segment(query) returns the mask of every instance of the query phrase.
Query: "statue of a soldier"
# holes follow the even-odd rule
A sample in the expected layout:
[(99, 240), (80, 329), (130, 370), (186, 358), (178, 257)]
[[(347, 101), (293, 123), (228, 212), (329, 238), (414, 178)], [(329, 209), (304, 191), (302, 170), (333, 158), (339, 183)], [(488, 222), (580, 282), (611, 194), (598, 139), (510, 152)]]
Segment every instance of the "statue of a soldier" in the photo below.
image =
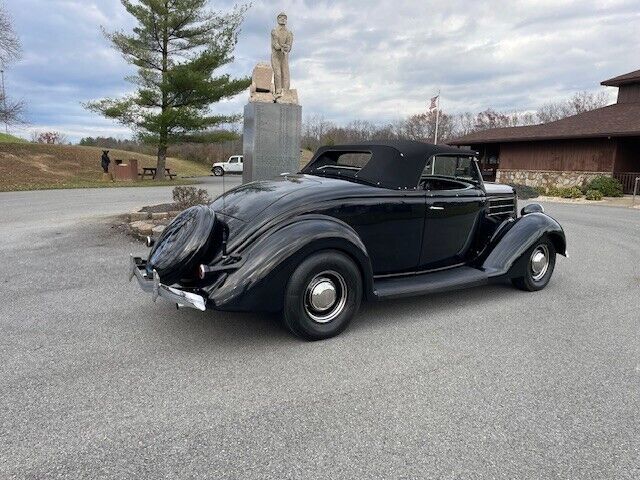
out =
[(281, 12), (277, 17), (277, 27), (272, 30), (271, 35), (272, 56), (271, 60), (274, 73), (275, 97), (278, 98), (282, 96), (284, 91), (288, 91), (290, 87), (289, 56), (292, 47), (293, 39), (293, 33), (286, 28), (287, 20), (287, 15)]

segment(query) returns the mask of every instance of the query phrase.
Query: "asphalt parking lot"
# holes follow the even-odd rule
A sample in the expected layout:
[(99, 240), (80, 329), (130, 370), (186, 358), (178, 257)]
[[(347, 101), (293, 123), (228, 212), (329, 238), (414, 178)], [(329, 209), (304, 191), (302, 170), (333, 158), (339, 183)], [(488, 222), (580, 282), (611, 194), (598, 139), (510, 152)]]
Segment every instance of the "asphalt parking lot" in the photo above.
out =
[[(469, 478), (640, 478), (640, 211), (609, 207), (545, 204), (547, 212), (559, 220), (566, 230), (571, 259), (560, 257), (550, 286), (541, 293), (525, 293), (503, 285), (366, 306), (345, 334), (325, 342), (305, 343), (290, 336), (273, 316), (186, 311), (150, 299), (125, 279), (128, 253), (144, 254), (145, 248), (111, 227), (107, 216), (147, 204), (170, 201), (170, 188), (0, 193), (0, 478)], [(213, 194), (221, 191), (220, 179), (206, 180)]]

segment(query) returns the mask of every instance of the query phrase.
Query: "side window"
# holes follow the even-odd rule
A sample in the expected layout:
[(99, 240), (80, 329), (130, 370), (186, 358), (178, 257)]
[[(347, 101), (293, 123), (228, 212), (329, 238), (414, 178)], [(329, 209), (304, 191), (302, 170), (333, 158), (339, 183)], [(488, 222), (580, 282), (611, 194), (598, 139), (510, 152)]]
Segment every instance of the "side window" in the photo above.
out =
[(480, 183), (480, 176), (474, 158), (466, 156), (442, 155), (441, 156), (431, 157), (427, 162), (421, 177), (421, 186), (426, 190), (451, 190), (463, 188), (467, 188), (470, 183), (476, 184)]
[(238, 161), (237, 157), (231, 157), (229, 161), (229, 163), (233, 163), (232, 164), (239, 162)]
[(450, 177), (455, 179), (476, 181), (478, 176), (474, 158), (470, 157), (444, 156), (438, 156), (429, 158), (422, 174), (423, 177), (428, 176)]

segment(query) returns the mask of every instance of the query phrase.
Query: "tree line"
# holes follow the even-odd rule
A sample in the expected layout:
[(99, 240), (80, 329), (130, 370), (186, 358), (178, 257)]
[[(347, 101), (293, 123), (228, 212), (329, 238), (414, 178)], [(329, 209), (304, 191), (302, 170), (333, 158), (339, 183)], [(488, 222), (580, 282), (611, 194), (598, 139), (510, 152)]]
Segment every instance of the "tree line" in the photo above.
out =
[[(533, 112), (513, 113), (500, 112), (490, 108), (477, 113), (468, 112), (454, 113), (440, 112), (439, 125), (439, 142), (444, 143), (451, 139), (485, 129), (529, 125), (552, 122), (569, 116), (605, 106), (608, 100), (605, 93), (578, 92), (565, 101), (546, 103)], [(364, 120), (353, 120), (344, 125), (339, 125), (318, 114), (307, 116), (303, 122), (301, 147), (312, 151), (323, 145), (341, 144), (372, 140), (406, 139), (433, 142), (435, 128), (435, 111), (411, 115), (406, 118), (384, 124), (378, 124)], [(208, 164), (226, 160), (230, 155), (242, 154), (242, 137), (237, 127), (226, 130), (220, 129), (209, 133), (210, 141), (186, 142), (170, 145), (167, 152), (168, 155)], [(80, 145), (131, 151), (148, 154), (155, 154), (155, 147), (136, 139), (119, 139), (112, 137), (87, 137), (80, 140)]]
[[(217, 130), (209, 134), (209, 141), (176, 143), (168, 146), (167, 157), (177, 157), (209, 165), (215, 162), (225, 161), (230, 156), (242, 153), (242, 137), (237, 131), (233, 130)], [(156, 154), (156, 147), (143, 142), (136, 138), (126, 139), (99, 136), (97, 137), (84, 137), (79, 142), (80, 146), (98, 147), (104, 149), (115, 149), (151, 155)]]
[[(605, 92), (595, 93), (584, 91), (575, 94), (565, 101), (551, 102), (543, 104), (536, 111), (506, 113), (490, 108), (480, 112), (449, 113), (440, 110), (438, 121), (438, 143), (445, 143), (450, 140), (479, 131), (494, 128), (532, 125), (554, 121), (605, 106), (609, 102)], [(436, 124), (436, 110), (412, 115), (393, 122), (378, 124), (364, 120), (354, 120), (342, 126), (328, 120), (322, 115), (311, 115), (305, 118), (302, 130), (303, 134), (302, 147), (314, 151), (320, 146), (374, 140), (404, 139), (433, 142)]]

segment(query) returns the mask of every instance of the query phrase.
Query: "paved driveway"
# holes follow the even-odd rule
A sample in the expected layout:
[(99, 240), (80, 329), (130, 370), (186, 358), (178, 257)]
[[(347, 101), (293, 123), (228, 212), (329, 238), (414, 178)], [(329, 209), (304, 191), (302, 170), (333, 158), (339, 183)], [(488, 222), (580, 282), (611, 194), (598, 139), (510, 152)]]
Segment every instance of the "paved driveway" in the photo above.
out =
[[(555, 276), (547, 290), (533, 294), (501, 286), (365, 306), (353, 325), (340, 338), (309, 344), (292, 338), (273, 317), (177, 310), (168, 303), (155, 303), (124, 279), (128, 252), (143, 254), (145, 249), (109, 227), (103, 218), (94, 217), (168, 199), (169, 189), (116, 189), (2, 194), (0, 200), (0, 478), (374, 478), (640, 478), (640, 212), (614, 208), (548, 204), (546, 209), (566, 227), (572, 259), (559, 258)], [(215, 191), (220, 187), (213, 179), (208, 187)]]

